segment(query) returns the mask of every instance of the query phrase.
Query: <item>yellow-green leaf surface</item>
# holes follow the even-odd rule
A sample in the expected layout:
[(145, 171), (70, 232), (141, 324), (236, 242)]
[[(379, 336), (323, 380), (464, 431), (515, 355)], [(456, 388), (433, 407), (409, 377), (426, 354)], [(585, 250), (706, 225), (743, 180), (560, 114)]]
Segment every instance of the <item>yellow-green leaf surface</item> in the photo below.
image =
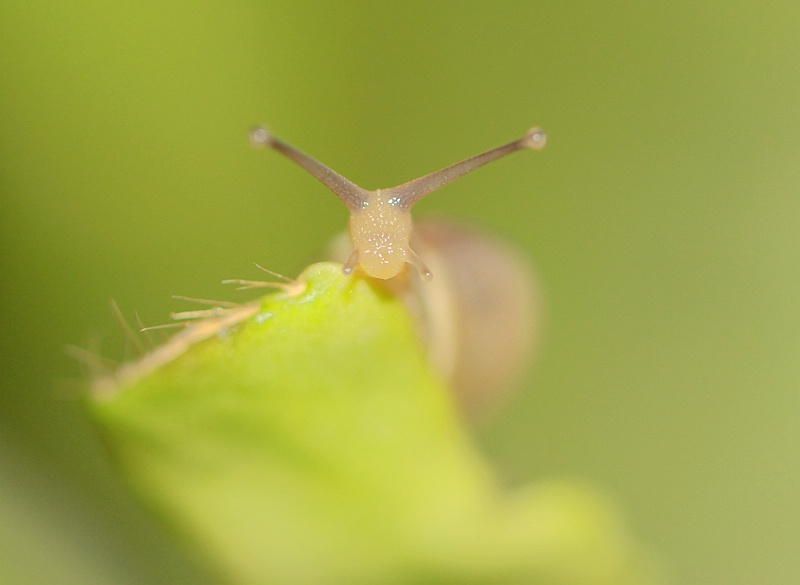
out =
[(302, 290), (279, 292), (197, 323), (136, 364), (123, 367), (114, 378), (97, 382), (89, 406), (121, 468), (138, 490), (224, 582), (240, 584), (477, 583), (550, 583), (581, 584), (642, 583), (639, 556), (611, 509), (594, 493), (567, 484), (547, 483), (510, 494), (500, 490), (474, 448), (446, 388), (429, 367), (408, 312), (398, 300), (365, 279), (344, 277), (339, 264), (316, 264), (301, 274)]

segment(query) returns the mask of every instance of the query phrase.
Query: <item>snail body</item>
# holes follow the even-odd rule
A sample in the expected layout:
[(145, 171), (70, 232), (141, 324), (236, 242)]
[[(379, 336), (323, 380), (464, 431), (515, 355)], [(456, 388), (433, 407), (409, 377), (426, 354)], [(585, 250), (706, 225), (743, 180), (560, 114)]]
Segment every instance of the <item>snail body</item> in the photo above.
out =
[(333, 191), (350, 209), (350, 235), (353, 245), (353, 252), (344, 265), (344, 272), (350, 274), (357, 265), (369, 276), (381, 279), (389, 279), (398, 275), (409, 264), (416, 268), (423, 278), (430, 280), (432, 273), (409, 245), (413, 227), (410, 211), (413, 205), (429, 193), (486, 164), (522, 149), (540, 150), (546, 145), (546, 134), (538, 127), (533, 128), (520, 139), (482, 153), (440, 170), (392, 188), (369, 191), (355, 184), (315, 159), (277, 138), (262, 127), (256, 127), (251, 133), (251, 142), (258, 146), (268, 146), (280, 152), (295, 162)]
[[(385, 282), (385, 286), (403, 298), (416, 320), (420, 336), (427, 344), (431, 364), (450, 382), (462, 407), (469, 414), (480, 412), (502, 395), (510, 380), (518, 372), (535, 336), (536, 296), (532, 272), (518, 253), (495, 239), (450, 222), (423, 222), (414, 227), (410, 208), (427, 194), (484, 165), (519, 150), (528, 149), (539, 150), (545, 146), (547, 136), (539, 127), (532, 128), (521, 138), (396, 187), (367, 191), (318, 161), (277, 138), (260, 126), (251, 132), (252, 144), (277, 150), (295, 162), (333, 191), (351, 211), (348, 241), (334, 246), (333, 259), (344, 261), (344, 273), (350, 274), (357, 270), (367, 276)], [(406, 265), (412, 266), (421, 278), (411, 277)]]

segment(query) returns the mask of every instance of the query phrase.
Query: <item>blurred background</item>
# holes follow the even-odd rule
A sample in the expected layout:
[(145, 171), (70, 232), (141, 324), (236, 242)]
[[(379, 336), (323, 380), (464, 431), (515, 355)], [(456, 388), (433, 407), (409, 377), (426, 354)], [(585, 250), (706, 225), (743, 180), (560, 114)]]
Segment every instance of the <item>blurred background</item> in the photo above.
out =
[(5, 0), (0, 7), (0, 274), (3, 321), (0, 343), (0, 581), (11, 583), (203, 583), (196, 571), (114, 477), (78, 399), (81, 369), (64, 351), (68, 343), (119, 356), (122, 340), (108, 308), (110, 298), (147, 324), (167, 323), (169, 311), (187, 308), (169, 297), (247, 298), (218, 284), (225, 278), (262, 278), (252, 261), (294, 276), (347, 221), (345, 206), (283, 158), (249, 148), (247, 129), (259, 122), (367, 188), (394, 185), (517, 137), (531, 125), (542, 125), (550, 135), (546, 151), (513, 156), (454, 184), (420, 203), (416, 213), (458, 217), (500, 233), (523, 248), (536, 263), (548, 305), (544, 348), (511, 405), (478, 430), (477, 441), (510, 487), (548, 476), (587, 481), (617, 500), (634, 532), (661, 557), (672, 582), (684, 584), (798, 583), (800, 570), (800, 2), (704, 2), (403, 2), (126, 2)]

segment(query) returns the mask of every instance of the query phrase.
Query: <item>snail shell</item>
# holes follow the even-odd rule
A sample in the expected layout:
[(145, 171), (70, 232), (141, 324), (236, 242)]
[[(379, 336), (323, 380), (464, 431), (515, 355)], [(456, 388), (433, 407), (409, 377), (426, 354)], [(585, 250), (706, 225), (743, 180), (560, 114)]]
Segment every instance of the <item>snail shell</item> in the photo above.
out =
[(420, 307), (414, 310), (426, 338), (430, 361), (449, 381), (463, 409), (472, 416), (488, 411), (505, 397), (522, 370), (534, 346), (540, 327), (535, 321), (541, 314), (533, 272), (526, 258), (515, 249), (499, 240), (462, 225), (438, 221), (420, 222), (416, 229), (414, 241), (421, 256), (437, 277), (427, 284), (416, 278), (414, 302), (406, 296), (408, 306), (418, 303)]

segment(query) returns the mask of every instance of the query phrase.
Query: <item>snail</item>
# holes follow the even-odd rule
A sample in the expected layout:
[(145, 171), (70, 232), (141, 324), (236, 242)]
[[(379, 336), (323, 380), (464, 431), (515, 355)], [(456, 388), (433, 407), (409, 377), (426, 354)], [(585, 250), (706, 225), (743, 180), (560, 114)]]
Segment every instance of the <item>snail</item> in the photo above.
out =
[[(541, 150), (546, 144), (546, 133), (536, 126), (521, 138), (395, 187), (370, 191), (362, 188), (313, 158), (281, 140), (261, 126), (251, 130), (251, 142), (256, 146), (273, 148), (292, 160), (336, 194), (350, 209), (349, 242), (336, 244), (335, 260), (344, 260), (344, 273), (351, 274), (355, 271), (379, 281), (405, 301), (416, 320), (419, 333), (427, 346), (430, 362), (450, 384), (463, 408), (470, 416), (484, 411), (501, 396), (520, 367), (533, 341), (537, 297), (532, 272), (521, 255), (500, 241), (454, 223), (429, 220), (413, 226), (410, 208), (429, 193), (488, 163), (523, 149)], [(413, 267), (421, 278), (411, 278), (407, 266)]]

